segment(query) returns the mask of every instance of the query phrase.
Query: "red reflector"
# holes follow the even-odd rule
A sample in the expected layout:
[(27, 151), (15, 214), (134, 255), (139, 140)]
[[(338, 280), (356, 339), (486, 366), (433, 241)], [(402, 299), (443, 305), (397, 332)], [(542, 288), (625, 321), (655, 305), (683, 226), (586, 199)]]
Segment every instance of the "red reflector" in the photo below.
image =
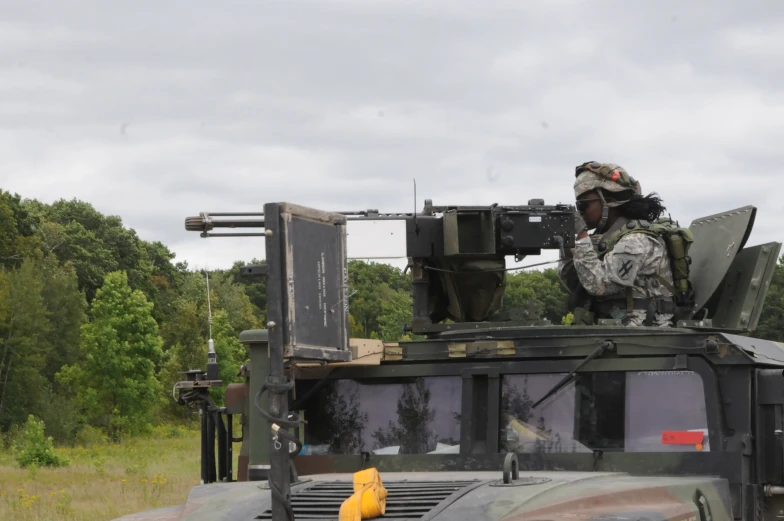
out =
[(662, 444), (685, 445), (691, 445), (702, 444), (704, 440), (704, 433), (699, 431), (695, 432), (681, 431), (664, 431), (662, 434)]
[(616, 182), (618, 179), (620, 175), (618, 171), (614, 171), (611, 178), (612, 182)]

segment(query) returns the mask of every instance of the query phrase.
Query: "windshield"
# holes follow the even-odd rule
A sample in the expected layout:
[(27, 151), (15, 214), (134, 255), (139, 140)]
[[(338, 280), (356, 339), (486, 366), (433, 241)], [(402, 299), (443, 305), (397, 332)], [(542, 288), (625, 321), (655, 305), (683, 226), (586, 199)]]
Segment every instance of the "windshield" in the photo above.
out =
[[(591, 452), (595, 450), (637, 452), (709, 451), (706, 409), (702, 381), (698, 374), (688, 371), (635, 372), (596, 372), (578, 373), (573, 380), (534, 409), (532, 405), (564, 377), (565, 373), (502, 375), (499, 427), (499, 451), (504, 452)], [(462, 378), (458, 376), (436, 377), (318, 380), (297, 380), (296, 396), (304, 396), (317, 385), (316, 392), (303, 401), (299, 411), (306, 423), (298, 435), (303, 444), (302, 455), (335, 454), (355, 455), (364, 452), (375, 454), (460, 454)]]
[[(307, 422), (301, 440), (304, 444), (301, 454), (358, 454), (362, 452), (387, 454), (459, 453), (462, 378), (455, 376), (445, 376), (379, 380), (347, 379), (330, 381), (303, 405), (302, 415)], [(298, 380), (296, 393), (305, 393), (318, 382)]]
[(565, 374), (504, 375), (502, 382), (501, 425), (499, 447), (504, 451), (523, 453), (530, 452), (591, 452), (595, 450), (637, 452), (709, 451), (706, 408), (702, 380), (698, 374), (688, 371), (658, 371), (654, 372), (603, 372), (578, 374), (574, 380), (533, 410), (532, 405), (563, 378)]

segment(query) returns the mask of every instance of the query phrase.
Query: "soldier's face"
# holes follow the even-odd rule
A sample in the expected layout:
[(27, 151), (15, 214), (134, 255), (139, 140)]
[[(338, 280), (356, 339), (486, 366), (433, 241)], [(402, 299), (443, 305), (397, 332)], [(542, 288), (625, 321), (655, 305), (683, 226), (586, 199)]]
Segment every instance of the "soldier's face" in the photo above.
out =
[(601, 221), (602, 211), (602, 205), (601, 200), (595, 191), (590, 191), (580, 195), (577, 199), (577, 208), (580, 212), (587, 226), (591, 229), (595, 229)]

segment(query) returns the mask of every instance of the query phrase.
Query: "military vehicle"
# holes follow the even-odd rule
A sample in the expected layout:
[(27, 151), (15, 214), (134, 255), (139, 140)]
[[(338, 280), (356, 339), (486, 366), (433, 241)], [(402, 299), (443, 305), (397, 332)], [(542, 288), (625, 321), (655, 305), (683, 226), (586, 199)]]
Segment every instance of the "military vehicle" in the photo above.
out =
[[(180, 505), (126, 516), (123, 521), (271, 520), (275, 521), (344, 519), (557, 521), (569, 519), (635, 521), (770, 521), (784, 518), (784, 345), (753, 337), (782, 244), (746, 245), (757, 210), (749, 206), (692, 221), (691, 276), (696, 296), (692, 310), (672, 328), (624, 327), (609, 319), (590, 326), (551, 324), (529, 309), (500, 312), (509, 255), (517, 259), (574, 245), (574, 207), (534, 200), (523, 206), (438, 207), (426, 200), (423, 212), (385, 215), (376, 211), (330, 213), (283, 203), (266, 203), (263, 214), (207, 213), (186, 220), (186, 228), (207, 237), (224, 235), (265, 237), (266, 264), (244, 268), (245, 274), (267, 276), (268, 328), (242, 332), (241, 341), (248, 346), (249, 364), (238, 369), (246, 383), (227, 385), (225, 408), (212, 405), (207, 390), (219, 384), (213, 351), (206, 371), (190, 371), (179, 389), (181, 403), (199, 406), (202, 416), (202, 481)], [(415, 339), (395, 342), (348, 338), (347, 318), (351, 295), (347, 277), (346, 226), (350, 219), (404, 219), (407, 253), (413, 278), (413, 320), (405, 326)], [(365, 494), (361, 512), (347, 500), (356, 493)], [(231, 432), (232, 417), (241, 416), (242, 434)], [(231, 441), (243, 442), (235, 458)]]

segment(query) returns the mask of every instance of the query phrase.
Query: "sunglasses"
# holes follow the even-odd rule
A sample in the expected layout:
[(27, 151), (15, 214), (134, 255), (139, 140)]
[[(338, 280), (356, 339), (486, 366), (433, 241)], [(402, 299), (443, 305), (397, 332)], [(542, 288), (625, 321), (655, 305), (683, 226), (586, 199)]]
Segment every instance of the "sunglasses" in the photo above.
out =
[(597, 201), (601, 201), (601, 198), (591, 198), (587, 199), (576, 200), (576, 209), (582, 213), (586, 211), (592, 202)]

